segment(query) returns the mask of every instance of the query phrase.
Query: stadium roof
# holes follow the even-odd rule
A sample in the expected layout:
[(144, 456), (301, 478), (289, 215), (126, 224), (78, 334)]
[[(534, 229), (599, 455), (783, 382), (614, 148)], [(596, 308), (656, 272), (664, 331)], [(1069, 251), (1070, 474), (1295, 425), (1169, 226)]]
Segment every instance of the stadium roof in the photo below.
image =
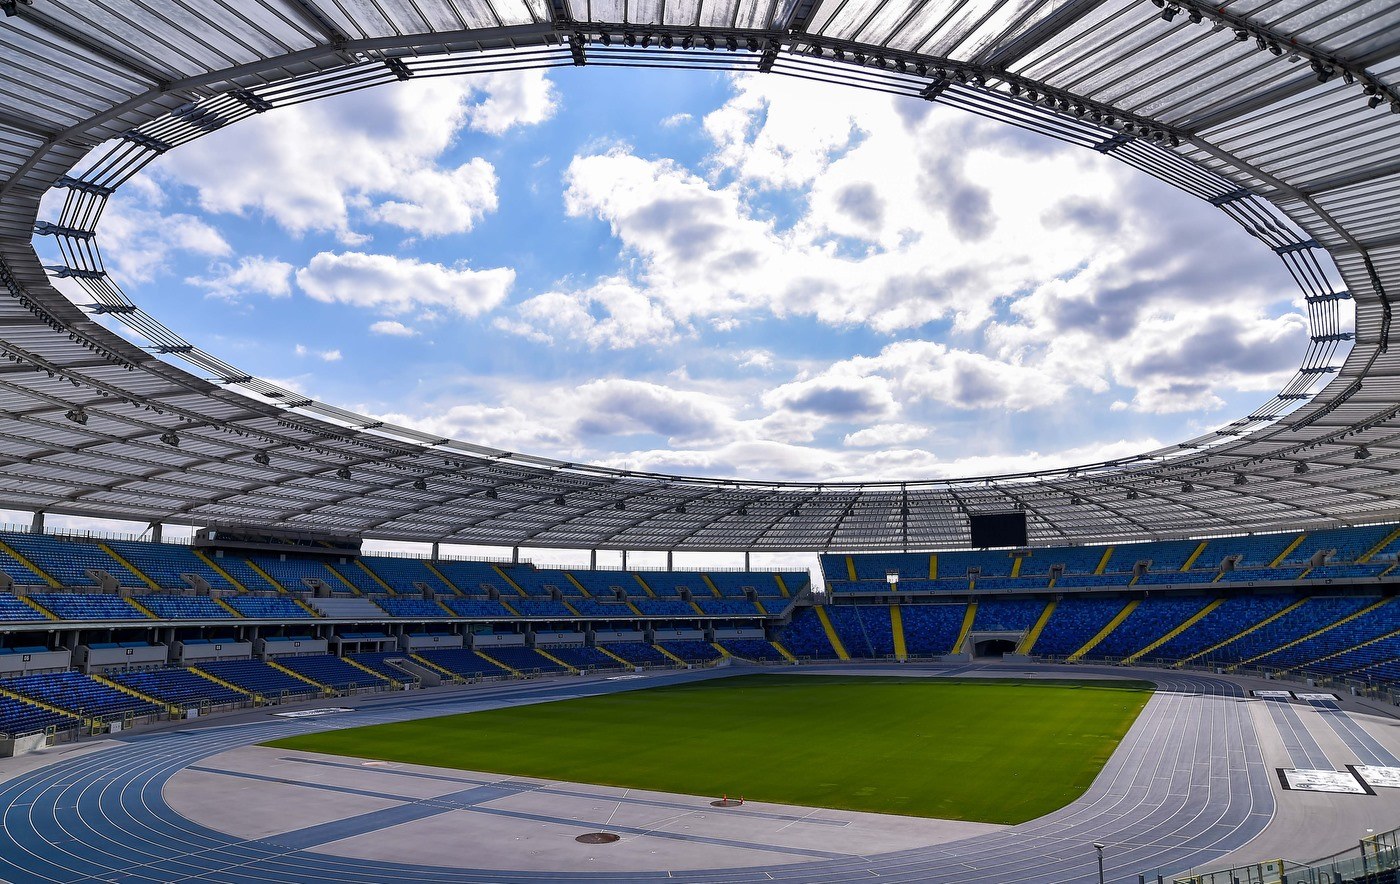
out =
[[(1400, 4), (1375, 0), (1243, 0), (1219, 6), (1194, 0), (974, 0), (932, 3), (892, 0), (673, 1), (559, 0), (250, 0), (237, 4), (190, 4), (177, 0), (0, 0), (0, 327), (0, 506), (79, 515), (196, 524), (276, 525), (398, 539), (585, 548), (758, 550), (891, 549), (966, 545), (968, 513), (1025, 508), (1033, 542), (1159, 537), (1356, 523), (1400, 516), (1400, 360), (1388, 350), (1393, 296), (1400, 282)], [(1136, 458), (1032, 474), (918, 482), (790, 483), (687, 478), (613, 470), (500, 451), (383, 424), (251, 377), (173, 333), (133, 303), (103, 271), (94, 228), (109, 193), (159, 154), (237, 120), (295, 102), (414, 77), (581, 64), (719, 68), (797, 76), (942, 102), (1107, 154), (1215, 204), (1286, 261), (1305, 297), (1313, 336), (1296, 375), (1275, 398), (1220, 430)], [(86, 314), (51, 286), (50, 274), (76, 279), (92, 298)], [(66, 263), (45, 270), (32, 247), (35, 234), (55, 237)], [(38, 218), (39, 199), (54, 186), (65, 190), (61, 217)], [(95, 323), (88, 313), (106, 313), (128, 325), (130, 341)]]

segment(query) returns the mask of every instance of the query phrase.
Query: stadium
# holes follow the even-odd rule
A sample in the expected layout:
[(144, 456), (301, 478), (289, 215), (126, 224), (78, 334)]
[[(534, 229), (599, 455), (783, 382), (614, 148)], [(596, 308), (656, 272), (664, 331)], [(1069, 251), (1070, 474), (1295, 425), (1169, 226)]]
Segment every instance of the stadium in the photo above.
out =
[[(31, 519), (0, 534), (0, 881), (840, 881), (1388, 884), (1400, 874), (1400, 364), (1389, 351), (1393, 293), (1400, 290), (1400, 7), (1385, 0), (1203, 3), (1198, 0), (1027, 0), (602, 4), (546, 0), (250, 0), (244, 2), (0, 0), (0, 391), (0, 507)], [(215, 133), (359, 92), (406, 89), (408, 81), (613, 68), (627, 75), (789, 79), (992, 121), (1030, 143), (1067, 145), (1169, 186), (1230, 219), (1292, 280), (1307, 339), (1299, 363), (1277, 393), (1237, 419), (1161, 448), (1069, 466), (932, 478), (814, 480), (625, 469), (497, 448), (364, 415), (238, 368), (148, 314), (105, 261), (103, 216), (121, 189)], [(63, 528), (83, 518), (149, 526), (141, 537)]]

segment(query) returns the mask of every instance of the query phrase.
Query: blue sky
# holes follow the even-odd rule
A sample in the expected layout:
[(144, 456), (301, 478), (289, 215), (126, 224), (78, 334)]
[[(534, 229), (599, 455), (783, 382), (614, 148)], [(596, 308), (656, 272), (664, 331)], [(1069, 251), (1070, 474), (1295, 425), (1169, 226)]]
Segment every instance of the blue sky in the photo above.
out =
[(106, 262), (131, 296), (175, 330), (241, 368), (342, 406), (477, 443), (640, 469), (759, 478), (918, 478), (1065, 465), (1140, 452), (1226, 422), (1271, 396), (1297, 364), (1307, 337), (1296, 288), (1270, 252), (1214, 209), (1102, 157), (935, 105), (769, 77), (584, 69), (404, 83), (263, 115), (165, 155), (112, 201), (102, 227)]

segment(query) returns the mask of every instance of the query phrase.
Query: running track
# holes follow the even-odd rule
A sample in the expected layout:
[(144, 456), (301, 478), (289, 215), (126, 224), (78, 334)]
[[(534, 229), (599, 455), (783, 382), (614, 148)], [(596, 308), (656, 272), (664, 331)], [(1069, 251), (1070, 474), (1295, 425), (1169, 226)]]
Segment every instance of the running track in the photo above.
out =
[(14, 882), (220, 882), (224, 884), (351, 884), (581, 880), (697, 882), (946, 882), (950, 884), (1092, 884), (1098, 880), (1092, 842), (1110, 844), (1108, 881), (1132, 884), (1140, 871), (1176, 871), (1208, 864), (1253, 839), (1273, 818), (1273, 794), (1243, 690), (1231, 682), (1205, 677), (1145, 674), (1159, 689), (1090, 790), (1068, 807), (1012, 829), (942, 845), (899, 852), (763, 867), (678, 873), (544, 873), (442, 868), (358, 860), (280, 846), (270, 839), (244, 840), (199, 826), (173, 812), (162, 799), (162, 786), (176, 773), (223, 751), (293, 733), (655, 686), (697, 677), (685, 673), (633, 681), (565, 681), (538, 683), (452, 697), (415, 697), (365, 703), (355, 712), (319, 719), (257, 721), (249, 724), (183, 729), (124, 738), (115, 747), (49, 765), (0, 783), (0, 878)]

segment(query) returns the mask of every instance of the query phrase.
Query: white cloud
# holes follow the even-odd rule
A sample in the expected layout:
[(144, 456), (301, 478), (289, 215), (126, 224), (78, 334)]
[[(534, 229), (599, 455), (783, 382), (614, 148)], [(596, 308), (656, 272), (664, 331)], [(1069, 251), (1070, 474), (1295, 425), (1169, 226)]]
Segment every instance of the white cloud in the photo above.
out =
[(106, 265), (118, 280), (125, 283), (140, 283), (149, 282), (169, 269), (170, 262), (181, 252), (210, 257), (224, 257), (233, 250), (217, 229), (203, 219), (184, 213), (164, 214), (143, 206), (144, 199), (138, 193), (135, 200), (119, 194), (110, 201), (103, 215), (100, 228), (102, 251)]
[(540, 122), (552, 115), (556, 102), (552, 85), (542, 71), (408, 82), (282, 109), (215, 133), (166, 157), (155, 169), (158, 175), (196, 188), (201, 207), (214, 212), (264, 215), (296, 235), (315, 230), (334, 232), (348, 245), (363, 244), (367, 237), (354, 229), (358, 215), (426, 236), (465, 232), (497, 205), (496, 178), (491, 164), (479, 158), (448, 169), (439, 162), (463, 127), (493, 135)]
[(638, 288), (622, 278), (605, 278), (584, 291), (549, 292), (527, 299), (515, 307), (515, 318), (501, 317), (496, 322), (496, 327), (544, 343), (551, 343), (558, 338), (570, 338), (582, 341), (591, 347), (619, 348), (670, 343), (677, 338), (676, 320)]
[(464, 317), (476, 316), (491, 310), (504, 299), (514, 280), (514, 271), (507, 268), (477, 270), (461, 265), (448, 266), (405, 258), (356, 252), (320, 252), (296, 274), (297, 283), (308, 296), (327, 303), (341, 303), (394, 315), (406, 313), (419, 308), (440, 308)]
[(418, 335), (417, 331), (396, 320), (381, 320), (370, 324), (369, 329), (372, 333), (381, 335), (403, 337), (412, 337)]
[(887, 447), (920, 440), (928, 436), (929, 428), (910, 424), (892, 423), (874, 425), (846, 435), (843, 440), (843, 444), (850, 447)]
[(288, 297), (291, 293), (290, 276), (294, 265), (277, 259), (257, 255), (240, 257), (236, 266), (221, 262), (210, 265), (208, 274), (204, 276), (191, 276), (184, 279), (187, 284), (204, 289), (207, 297), (235, 300), (245, 295), (262, 295), (274, 298)]
[(694, 119), (692, 114), (685, 112), (681, 112), (667, 116), (661, 120), (661, 126), (668, 128), (674, 128), (691, 121)]
[(340, 361), (343, 357), (342, 352), (338, 349), (333, 349), (322, 351), (314, 351), (302, 344), (296, 344), (294, 348), (294, 353), (299, 357), (304, 357), (310, 355), (314, 356), (326, 362), (333, 362)]

